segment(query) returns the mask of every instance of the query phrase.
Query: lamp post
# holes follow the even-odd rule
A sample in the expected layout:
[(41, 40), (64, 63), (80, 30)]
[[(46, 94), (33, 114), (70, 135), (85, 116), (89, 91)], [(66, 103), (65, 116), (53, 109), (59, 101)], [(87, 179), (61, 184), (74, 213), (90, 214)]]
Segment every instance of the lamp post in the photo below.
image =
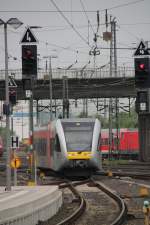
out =
[(4, 25), (4, 36), (5, 54), (5, 100), (6, 118), (6, 152), (7, 156), (6, 163), (6, 189), (7, 191), (11, 191), (11, 176), (10, 159), (10, 136), (9, 132), (10, 126), (10, 115), (9, 98), (9, 85), (8, 68), (8, 54), (7, 37), (7, 25), (9, 25), (13, 27), (15, 29), (19, 28), (23, 23), (16, 18), (11, 18), (6, 22), (4, 22), (1, 18), (0, 21), (0, 25)]

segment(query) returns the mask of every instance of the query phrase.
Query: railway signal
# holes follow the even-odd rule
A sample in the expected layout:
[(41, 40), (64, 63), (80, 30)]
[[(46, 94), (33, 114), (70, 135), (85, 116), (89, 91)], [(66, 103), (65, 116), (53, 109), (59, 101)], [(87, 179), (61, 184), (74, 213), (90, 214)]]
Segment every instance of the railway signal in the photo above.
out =
[(16, 98), (17, 100), (16, 95), (17, 97), (16, 90), (15, 89), (10, 89), (9, 92), (9, 100), (12, 106), (16, 104)]
[(150, 52), (146, 42), (145, 43), (142, 39), (134, 53), (134, 57), (135, 73), (135, 84), (137, 88), (150, 88), (150, 56)]
[(134, 62), (135, 66), (135, 83), (136, 87), (141, 88), (149, 88), (150, 86), (150, 58), (148, 57), (142, 57), (140, 58), (135, 58)]
[(22, 71), (23, 79), (31, 79), (31, 76), (37, 76), (37, 45), (22, 45)]
[(19, 168), (21, 165), (21, 163), (20, 159), (16, 157), (17, 158), (13, 158), (11, 161), (11, 167), (15, 169)]
[(144, 113), (144, 114), (149, 112), (149, 97), (148, 92), (143, 90), (144, 91), (138, 91), (137, 94), (136, 102), (135, 104), (136, 108), (136, 112), (140, 114), (143, 113)]

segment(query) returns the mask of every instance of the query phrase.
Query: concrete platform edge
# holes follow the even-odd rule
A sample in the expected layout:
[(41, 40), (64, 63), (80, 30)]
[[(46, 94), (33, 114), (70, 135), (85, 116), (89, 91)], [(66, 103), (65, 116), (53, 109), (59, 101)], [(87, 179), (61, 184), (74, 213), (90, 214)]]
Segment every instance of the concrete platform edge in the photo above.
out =
[[(53, 192), (52, 192), (50, 196), (42, 196), (42, 198), (37, 199), (32, 202), (31, 200), (27, 203), (20, 205), (20, 204), (17, 206), (13, 208), (9, 208), (7, 212), (8, 216), (7, 218), (6, 215), (4, 219), (0, 218), (0, 225), (34, 225), (38, 224), (38, 221), (44, 221), (50, 218), (57, 213), (62, 204), (62, 194), (58, 189)], [(14, 216), (13, 214), (14, 212)]]

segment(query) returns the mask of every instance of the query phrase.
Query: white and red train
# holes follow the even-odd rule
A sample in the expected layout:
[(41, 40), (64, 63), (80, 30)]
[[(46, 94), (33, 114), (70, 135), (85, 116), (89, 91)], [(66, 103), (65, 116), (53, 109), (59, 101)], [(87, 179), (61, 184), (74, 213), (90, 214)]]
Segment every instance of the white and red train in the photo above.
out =
[(101, 154), (99, 150), (99, 146), (101, 126), (98, 119), (84, 118), (77, 118), (75, 119), (59, 119), (55, 121), (51, 122), (46, 126), (40, 127), (35, 129), (34, 134), (34, 147), (36, 151), (37, 157), (37, 166), (40, 170), (45, 171), (51, 170), (62, 173), (66, 175), (77, 175), (81, 176), (90, 175), (94, 171), (102, 169), (101, 158)]

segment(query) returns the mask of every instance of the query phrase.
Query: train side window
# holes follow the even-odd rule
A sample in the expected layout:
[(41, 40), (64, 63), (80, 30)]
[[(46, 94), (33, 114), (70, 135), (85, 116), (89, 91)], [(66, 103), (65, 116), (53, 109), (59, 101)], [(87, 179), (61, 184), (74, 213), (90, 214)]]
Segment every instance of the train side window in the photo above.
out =
[(109, 139), (107, 137), (105, 140), (105, 145), (108, 145), (109, 143)]
[(61, 152), (60, 144), (59, 140), (58, 135), (56, 135), (55, 142), (55, 146), (56, 152)]
[(52, 156), (55, 149), (55, 142), (54, 138), (51, 138), (50, 141), (50, 152), (51, 156)]
[(46, 140), (41, 138), (42, 139), (38, 139), (35, 144), (36, 151), (37, 151), (39, 155), (43, 156), (47, 154), (46, 153), (47, 144)]
[(108, 138), (102, 138), (101, 141), (101, 145), (108, 145)]
[(101, 138), (101, 145), (104, 145), (104, 138)]
[(46, 155), (46, 148), (47, 146), (46, 139), (43, 139), (42, 142), (42, 149), (43, 155)]

